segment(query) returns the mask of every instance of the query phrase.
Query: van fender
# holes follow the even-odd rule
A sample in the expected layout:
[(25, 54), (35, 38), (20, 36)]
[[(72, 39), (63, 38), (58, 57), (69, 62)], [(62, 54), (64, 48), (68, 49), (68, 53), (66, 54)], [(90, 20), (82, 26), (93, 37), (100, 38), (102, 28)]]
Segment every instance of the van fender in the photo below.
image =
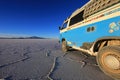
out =
[(98, 39), (95, 41), (90, 49), (90, 51), (92, 51), (96, 56), (98, 51), (99, 51), (100, 45), (103, 41), (103, 44), (101, 45), (107, 46), (107, 43), (105, 43), (111, 40), (120, 40), (120, 36), (116, 36), (114, 37), (102, 37)]

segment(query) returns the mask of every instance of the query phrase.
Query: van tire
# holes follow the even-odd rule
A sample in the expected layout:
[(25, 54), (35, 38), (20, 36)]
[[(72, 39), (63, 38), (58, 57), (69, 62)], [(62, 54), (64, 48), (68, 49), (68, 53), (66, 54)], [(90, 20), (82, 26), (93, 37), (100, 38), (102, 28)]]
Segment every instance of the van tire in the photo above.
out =
[(120, 80), (120, 46), (105, 46), (107, 47), (103, 47), (98, 53), (96, 57), (97, 61), (98, 64), (100, 68), (104, 73), (113, 78), (116, 79)]
[(65, 40), (63, 41), (62, 42), (62, 50), (63, 52), (67, 52), (68, 50), (67, 42)]

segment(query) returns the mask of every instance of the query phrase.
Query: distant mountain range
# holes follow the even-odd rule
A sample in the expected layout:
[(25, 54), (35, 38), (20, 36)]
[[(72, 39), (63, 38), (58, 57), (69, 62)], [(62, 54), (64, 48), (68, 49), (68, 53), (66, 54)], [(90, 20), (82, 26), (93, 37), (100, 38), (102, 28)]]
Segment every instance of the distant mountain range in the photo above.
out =
[(47, 38), (35, 36), (30, 36), (32, 37), (0, 37), (0, 39), (45, 39)]

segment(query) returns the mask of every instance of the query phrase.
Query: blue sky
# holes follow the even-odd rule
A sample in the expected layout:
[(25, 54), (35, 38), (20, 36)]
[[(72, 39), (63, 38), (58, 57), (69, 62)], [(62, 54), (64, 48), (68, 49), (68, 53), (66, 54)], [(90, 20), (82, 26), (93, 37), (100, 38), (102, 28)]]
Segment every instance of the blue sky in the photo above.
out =
[(85, 3), (89, 1), (90, 0), (0, 0), (0, 36), (32, 36), (49, 37), (58, 37), (59, 35), (59, 33), (58, 26), (62, 25), (63, 21), (74, 11), (78, 8), (85, 4)]

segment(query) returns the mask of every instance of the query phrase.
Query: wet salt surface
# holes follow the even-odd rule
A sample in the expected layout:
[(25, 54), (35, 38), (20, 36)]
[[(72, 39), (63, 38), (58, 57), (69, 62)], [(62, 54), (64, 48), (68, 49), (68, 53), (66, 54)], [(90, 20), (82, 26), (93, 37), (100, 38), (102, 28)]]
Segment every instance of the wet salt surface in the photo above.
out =
[(96, 62), (95, 57), (87, 56), (83, 53), (78, 51), (73, 50), (66, 52), (68, 53), (63, 53), (61, 50), (60, 45), (56, 39), (0, 39), (0, 79), (9, 80), (113, 80), (113, 79), (105, 75), (99, 68)]

